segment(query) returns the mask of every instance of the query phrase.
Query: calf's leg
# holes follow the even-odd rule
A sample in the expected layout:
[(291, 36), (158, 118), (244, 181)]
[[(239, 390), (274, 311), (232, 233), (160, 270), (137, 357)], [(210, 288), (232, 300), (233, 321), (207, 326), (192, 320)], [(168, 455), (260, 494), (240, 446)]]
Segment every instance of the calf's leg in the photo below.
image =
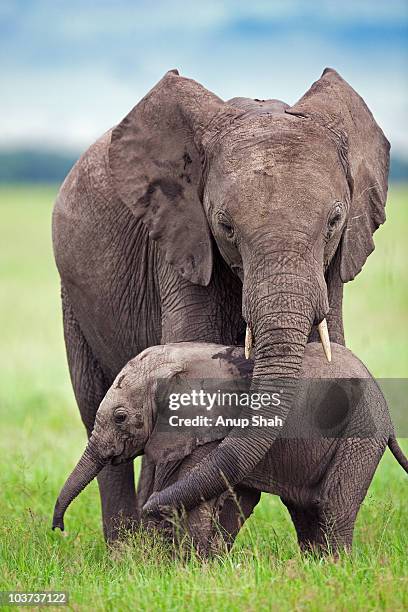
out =
[[(249, 517), (260, 498), (260, 492), (240, 485), (225, 492), (217, 498), (204, 502), (188, 512), (186, 516), (176, 518), (172, 524), (171, 535), (173, 541), (191, 542), (200, 556), (206, 557), (228, 551), (232, 546), (238, 533), (245, 521)], [(201, 460), (214, 449), (217, 443), (210, 443), (198, 447), (187, 457), (179, 462), (171, 464), (160, 464), (156, 468), (155, 492), (160, 490), (182, 478), (189, 472), (197, 467)]]

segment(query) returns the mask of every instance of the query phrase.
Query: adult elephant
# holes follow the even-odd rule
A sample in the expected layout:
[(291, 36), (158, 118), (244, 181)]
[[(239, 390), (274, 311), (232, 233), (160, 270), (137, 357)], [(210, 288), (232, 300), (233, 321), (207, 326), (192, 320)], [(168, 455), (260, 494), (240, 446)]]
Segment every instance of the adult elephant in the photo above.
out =
[[(281, 416), (287, 415), (306, 342), (314, 336), (317, 324), (324, 331), (326, 317), (331, 338), (343, 345), (342, 284), (354, 278), (373, 249), (372, 234), (384, 220), (390, 146), (361, 97), (333, 70), (328, 70), (292, 108), (276, 100), (265, 101), (236, 98), (226, 103), (197, 83), (171, 70), (112, 131), (108, 132), (83, 155), (62, 185), (54, 210), (53, 233), (56, 261), (61, 276), (64, 328), (70, 372), (80, 412), (89, 434), (92, 430), (98, 405), (118, 372), (130, 358), (148, 346), (166, 342), (199, 341), (236, 344), (243, 341), (244, 319), (254, 339), (254, 386), (284, 386)], [(156, 514), (162, 505), (194, 507), (202, 498), (210, 499), (226, 488), (226, 480), (233, 484), (242, 480), (268, 451), (278, 432), (270, 428), (242, 437), (233, 431), (206, 459), (200, 470), (150, 501), (147, 510)], [(105, 536), (110, 539), (116, 538), (115, 519), (137, 520), (133, 465), (106, 466), (99, 477)], [(141, 489), (142, 501), (151, 492), (144, 477)], [(330, 350), (326, 334), (326, 354)]]

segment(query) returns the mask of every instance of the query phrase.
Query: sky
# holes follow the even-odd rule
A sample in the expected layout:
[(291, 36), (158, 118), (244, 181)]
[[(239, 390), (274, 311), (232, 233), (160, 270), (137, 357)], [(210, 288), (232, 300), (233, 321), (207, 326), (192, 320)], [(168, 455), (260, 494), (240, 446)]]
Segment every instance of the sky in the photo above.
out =
[(1, 0), (0, 9), (1, 117), (0, 148), (35, 147), (83, 151), (101, 134), (119, 121), (169, 69), (178, 68), (182, 75), (193, 78), (224, 99), (239, 96), (259, 98), (279, 98), (291, 104), (301, 97), (327, 66), (335, 68), (364, 98), (392, 144), (394, 152), (408, 159), (408, 0), (183, 0)]

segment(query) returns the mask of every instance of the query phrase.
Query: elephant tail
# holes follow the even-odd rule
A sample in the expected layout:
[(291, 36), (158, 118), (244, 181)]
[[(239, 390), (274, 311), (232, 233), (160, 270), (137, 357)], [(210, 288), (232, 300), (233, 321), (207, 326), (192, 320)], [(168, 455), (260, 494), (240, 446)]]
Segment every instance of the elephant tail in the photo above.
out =
[(389, 438), (388, 442), (388, 446), (395, 458), (404, 470), (408, 473), (408, 460), (398, 443), (398, 442), (394, 433), (392, 433)]

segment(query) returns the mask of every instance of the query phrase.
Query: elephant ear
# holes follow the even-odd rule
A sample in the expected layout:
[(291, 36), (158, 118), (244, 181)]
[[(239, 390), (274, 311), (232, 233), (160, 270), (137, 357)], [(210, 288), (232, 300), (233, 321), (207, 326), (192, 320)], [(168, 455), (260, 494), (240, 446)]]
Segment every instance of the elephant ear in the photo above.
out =
[(199, 194), (201, 174), (200, 140), (206, 126), (223, 105), (223, 101), (194, 81), (179, 76), (178, 70), (168, 72), (161, 80), (112, 131), (109, 153), (109, 164), (115, 189), (124, 203), (129, 207), (136, 217), (142, 219), (148, 230), (150, 238), (156, 241), (167, 262), (174, 266), (183, 277), (196, 284), (207, 285), (211, 279), (212, 263), (211, 237)]
[(291, 114), (309, 118), (329, 129), (338, 138), (340, 155), (347, 168), (347, 172), (351, 193), (351, 206), (346, 227), (342, 239), (340, 271), (341, 281), (347, 282), (353, 279), (361, 270), (369, 254), (374, 250), (373, 233), (385, 220), (385, 208), (388, 180), (390, 144), (377, 124), (368, 108), (363, 100), (335, 70), (326, 67), (321, 77), (297, 103), (285, 111)]
[[(168, 403), (161, 401), (156, 396), (155, 400), (157, 409), (155, 425), (145, 446), (144, 452), (155, 464), (179, 461), (190, 455), (197, 447), (217, 440), (221, 441), (228, 434), (228, 428), (215, 427), (204, 421), (196, 426), (183, 425), (183, 419), (192, 419), (198, 415), (214, 417), (219, 412), (214, 409), (210, 415), (203, 410), (190, 407), (171, 412)], [(170, 425), (170, 418), (174, 418), (174, 425)]]
[(190, 455), (197, 447), (217, 440), (221, 441), (227, 434), (229, 430), (219, 427), (209, 427), (205, 430), (203, 425), (196, 431), (194, 427), (186, 428), (181, 428), (179, 432), (177, 426), (173, 427), (171, 431), (162, 424), (157, 423), (145, 447), (144, 452), (148, 458), (156, 464), (163, 463), (167, 463), (171, 461), (179, 461)]
[[(145, 454), (155, 463), (167, 463), (171, 461), (179, 461), (190, 455), (197, 447), (212, 442), (223, 440), (232, 428), (227, 419), (236, 418), (241, 409), (234, 404), (229, 405), (227, 400), (219, 403), (218, 399), (224, 392), (234, 397), (243, 392), (248, 393), (252, 377), (253, 363), (244, 356), (243, 347), (204, 345), (197, 344), (197, 352), (186, 354), (187, 363), (181, 368), (174, 365), (161, 374), (155, 384), (154, 397), (156, 418), (154, 428), (144, 449)], [(210, 394), (215, 399), (211, 408), (204, 399), (204, 405), (199, 404), (177, 407), (169, 402), (172, 397), (187, 394), (191, 396), (193, 390)], [(192, 419), (201, 417), (200, 421), (189, 424), (182, 419)], [(219, 422), (219, 417), (223, 417), (223, 422)], [(170, 418), (175, 419), (171, 425)]]

